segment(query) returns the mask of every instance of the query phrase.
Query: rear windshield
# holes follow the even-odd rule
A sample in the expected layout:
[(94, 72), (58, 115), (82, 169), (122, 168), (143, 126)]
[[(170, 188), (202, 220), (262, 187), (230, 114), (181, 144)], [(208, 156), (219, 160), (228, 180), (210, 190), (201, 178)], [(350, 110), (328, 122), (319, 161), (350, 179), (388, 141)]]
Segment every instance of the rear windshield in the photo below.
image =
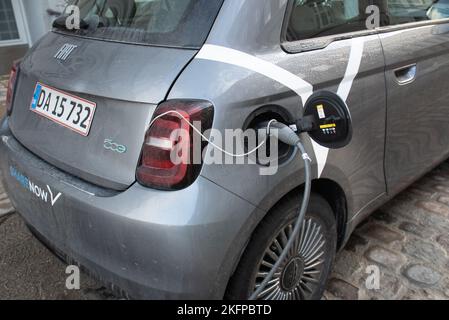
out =
[(143, 44), (192, 48), (199, 48), (204, 44), (222, 4), (223, 0), (70, 0), (64, 14), (59, 20), (69, 16), (74, 17), (73, 6), (78, 6), (80, 14), (81, 29), (68, 31), (67, 24), (61, 23), (55, 23), (54, 27), (65, 32), (69, 32), (81, 36), (100, 39)]

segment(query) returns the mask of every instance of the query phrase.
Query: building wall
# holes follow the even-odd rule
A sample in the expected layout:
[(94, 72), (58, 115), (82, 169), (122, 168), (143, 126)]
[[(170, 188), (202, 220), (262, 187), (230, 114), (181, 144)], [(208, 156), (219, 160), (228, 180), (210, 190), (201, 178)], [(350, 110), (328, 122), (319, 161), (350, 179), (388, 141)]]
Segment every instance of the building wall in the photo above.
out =
[(66, 4), (66, 0), (12, 0), (17, 26), (20, 32), (20, 39), (12, 41), (0, 41), (0, 75), (8, 73), (11, 67), (12, 62), (22, 57), (31, 46), (35, 43), (46, 33), (51, 30), (52, 21), (56, 17), (50, 13), (62, 12)]
[(25, 13), (29, 28), (30, 38), (30, 45), (34, 44), (38, 40), (47, 32), (51, 29), (51, 25), (53, 20), (55, 16), (50, 15), (48, 10), (55, 12), (62, 12), (64, 8), (66, 0), (22, 0), (25, 9)]

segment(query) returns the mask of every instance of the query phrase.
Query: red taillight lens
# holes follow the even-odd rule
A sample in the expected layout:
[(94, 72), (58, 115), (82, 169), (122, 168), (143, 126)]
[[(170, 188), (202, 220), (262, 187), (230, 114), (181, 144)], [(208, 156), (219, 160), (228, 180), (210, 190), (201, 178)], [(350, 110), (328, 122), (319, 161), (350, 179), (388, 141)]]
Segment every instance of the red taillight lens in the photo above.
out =
[(7, 91), (6, 100), (7, 116), (11, 115), (15, 88), (18, 72), (19, 67), (19, 63), (17, 61), (13, 66), (10, 73), (10, 77), (9, 79)]
[[(153, 117), (153, 123), (146, 133), (139, 166), (136, 173), (138, 182), (144, 186), (167, 190), (179, 190), (192, 184), (200, 173), (202, 165), (201, 157), (203, 149), (207, 146), (207, 142), (202, 141), (200, 135), (191, 127), (187, 121), (193, 124), (204, 133), (212, 127), (214, 111), (211, 103), (204, 101), (187, 101), (173, 100), (161, 104), (157, 109)], [(194, 144), (198, 140), (198, 145)], [(200, 156), (195, 158), (195, 154)]]

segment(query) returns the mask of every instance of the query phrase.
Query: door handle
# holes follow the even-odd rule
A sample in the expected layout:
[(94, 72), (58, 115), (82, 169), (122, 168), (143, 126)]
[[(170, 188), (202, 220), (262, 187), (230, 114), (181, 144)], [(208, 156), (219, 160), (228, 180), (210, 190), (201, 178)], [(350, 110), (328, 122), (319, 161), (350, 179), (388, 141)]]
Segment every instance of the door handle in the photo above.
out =
[(396, 69), (394, 72), (396, 79), (396, 80), (400, 85), (404, 85), (408, 84), (412, 82), (416, 79), (417, 73), (417, 66), (416, 64), (412, 64), (407, 66)]

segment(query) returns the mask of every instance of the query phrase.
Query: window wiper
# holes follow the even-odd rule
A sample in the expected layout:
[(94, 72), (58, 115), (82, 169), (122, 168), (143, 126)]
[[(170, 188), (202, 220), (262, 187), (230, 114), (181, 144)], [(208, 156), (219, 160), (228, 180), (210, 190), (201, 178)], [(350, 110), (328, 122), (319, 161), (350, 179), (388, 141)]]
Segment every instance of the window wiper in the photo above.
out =
[[(53, 22), (53, 28), (59, 29), (63, 29), (67, 30), (67, 26), (66, 22), (69, 17), (70, 16), (64, 15), (63, 15), (59, 17)], [(80, 19), (80, 29), (84, 29), (84, 30), (89, 28), (89, 23), (82, 19)]]

